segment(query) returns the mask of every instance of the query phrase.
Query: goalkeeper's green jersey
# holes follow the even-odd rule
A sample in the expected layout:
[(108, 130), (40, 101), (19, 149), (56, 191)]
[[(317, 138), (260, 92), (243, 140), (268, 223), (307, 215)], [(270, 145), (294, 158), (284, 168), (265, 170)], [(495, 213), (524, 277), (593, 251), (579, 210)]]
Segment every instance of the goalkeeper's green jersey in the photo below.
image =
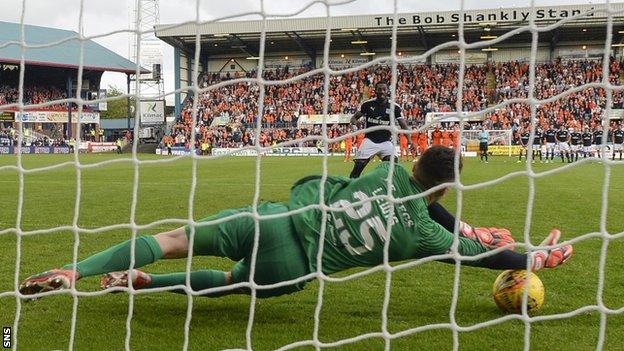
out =
[[(394, 212), (390, 203), (382, 198), (370, 200), (370, 198), (388, 194), (387, 181), (390, 169), (389, 162), (383, 162), (375, 170), (357, 179), (351, 179), (343, 177), (327, 176), (325, 184), (325, 204), (338, 209), (328, 211), (326, 221), (322, 222), (322, 213), (320, 209), (309, 209), (292, 216), (296, 231), (306, 252), (311, 272), (316, 270), (320, 235), (322, 226), (326, 226), (322, 263), (323, 273), (329, 274), (354, 267), (362, 267), (375, 266), (383, 263), (384, 244), (389, 237), (389, 261), (398, 261), (448, 253), (453, 243), (453, 234), (431, 219), (428, 213), (426, 199), (422, 197), (394, 204)], [(293, 210), (320, 203), (320, 192), (321, 178), (318, 176), (301, 179), (292, 187), (288, 207)], [(422, 192), (402, 166), (398, 165), (394, 169), (392, 182), (394, 198), (399, 199)], [(487, 251), (480, 243), (460, 236), (459, 251), (462, 255), (473, 256)], [(393, 223), (390, 236), (387, 231), (389, 219)]]

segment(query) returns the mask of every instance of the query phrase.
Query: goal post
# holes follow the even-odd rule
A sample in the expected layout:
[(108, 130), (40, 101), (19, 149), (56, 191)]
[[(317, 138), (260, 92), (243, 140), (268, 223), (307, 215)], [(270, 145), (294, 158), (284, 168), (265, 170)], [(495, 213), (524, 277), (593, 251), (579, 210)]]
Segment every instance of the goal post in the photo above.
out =
[[(488, 142), (489, 146), (489, 151), (494, 155), (506, 155), (510, 157), (517, 154), (519, 150), (519, 146), (513, 145), (513, 130), (485, 130), (489, 133), (489, 138)], [(479, 151), (479, 135), (482, 130), (461, 130), (461, 140), (462, 144), (465, 148), (465, 151)]]
[[(479, 149), (479, 133), (481, 133), (480, 127), (486, 118), (486, 114), (482, 113), (476, 114), (470, 114), (467, 112), (430, 112), (425, 115), (425, 125), (431, 127), (437, 125), (441, 126), (446, 129), (452, 129), (452, 125), (457, 125), (463, 121), (464, 127), (461, 131), (461, 138), (460, 142), (464, 151), (471, 152), (477, 152)], [(488, 143), (490, 147), (489, 151), (494, 155), (506, 155), (510, 157), (518, 152), (518, 148), (513, 146), (513, 132), (511, 129), (507, 130), (503, 129), (491, 129), (487, 131), (489, 135)], [(430, 141), (431, 139), (431, 130), (428, 131)]]

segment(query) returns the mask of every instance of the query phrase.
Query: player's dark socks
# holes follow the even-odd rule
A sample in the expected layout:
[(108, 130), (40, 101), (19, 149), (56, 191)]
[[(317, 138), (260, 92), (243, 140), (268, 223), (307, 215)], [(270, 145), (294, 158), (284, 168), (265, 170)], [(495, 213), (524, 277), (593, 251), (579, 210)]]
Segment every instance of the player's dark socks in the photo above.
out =
[[(225, 272), (213, 270), (190, 271), (190, 286), (193, 291), (199, 291), (211, 288), (219, 287), (227, 285), (226, 276)], [(177, 272), (179, 273), (163, 274), (150, 274), (152, 282), (144, 288), (169, 287), (167, 286), (186, 285), (186, 272)], [(232, 291), (224, 291), (220, 292), (201, 295), (208, 297), (216, 297), (226, 295), (232, 293)], [(177, 290), (172, 290), (173, 293), (186, 294), (184, 290), (181, 289)]]
[[(76, 269), (79, 273), (81, 278), (116, 271), (128, 270), (130, 268), (131, 240), (123, 242), (91, 256), (82, 261), (77, 263)], [(138, 268), (154, 262), (161, 258), (163, 254), (159, 244), (153, 236), (141, 236), (136, 238), (135, 249), (135, 261), (134, 268)], [(68, 264), (62, 267), (64, 269), (72, 269), (72, 264)]]
[(363, 160), (357, 159), (359, 160), (355, 160), (353, 169), (352, 170), (349, 177), (352, 178), (357, 178), (359, 177), (366, 166), (368, 164), (369, 160)]
[[(386, 156), (382, 158), (382, 161), (386, 162), (390, 162), (391, 158), (391, 156)], [(397, 157), (393, 158), (395, 159), (395, 163), (399, 163), (399, 158)]]

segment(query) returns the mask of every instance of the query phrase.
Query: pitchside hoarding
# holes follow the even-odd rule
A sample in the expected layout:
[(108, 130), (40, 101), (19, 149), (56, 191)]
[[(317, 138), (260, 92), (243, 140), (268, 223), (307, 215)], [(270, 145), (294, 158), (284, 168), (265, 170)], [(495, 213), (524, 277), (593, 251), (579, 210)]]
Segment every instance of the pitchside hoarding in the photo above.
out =
[(140, 123), (144, 125), (165, 124), (165, 100), (145, 100), (140, 102)]
[[(27, 123), (68, 123), (68, 111), (26, 111), (24, 112), (15, 112), (15, 120)], [(99, 123), (100, 119), (100, 114), (97, 112), (83, 112), (80, 116), (80, 123)], [(76, 122), (79, 113), (75, 110), (72, 114), (72, 121)]]

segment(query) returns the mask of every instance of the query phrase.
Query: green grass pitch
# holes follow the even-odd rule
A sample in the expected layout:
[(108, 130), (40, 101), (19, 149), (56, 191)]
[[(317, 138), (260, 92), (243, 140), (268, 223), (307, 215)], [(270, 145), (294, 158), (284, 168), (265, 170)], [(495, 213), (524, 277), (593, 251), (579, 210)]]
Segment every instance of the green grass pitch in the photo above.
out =
[[(605, 172), (604, 164), (592, 162), (536, 179), (531, 234), (537, 244), (553, 226), (559, 227), (565, 239), (599, 231)], [(434, 262), (393, 273), (387, 329), (394, 333), (431, 324), (450, 323), (454, 266)], [(320, 322), (320, 341), (331, 342), (381, 330), (385, 274), (380, 272), (343, 283), (326, 283)], [(90, 229), (129, 222), (134, 171), (129, 161), (82, 169), (79, 226)], [(601, 238), (592, 238), (575, 244), (575, 255), (566, 266), (538, 274), (546, 286), (546, 302), (536, 316), (565, 313), (597, 303)], [(274, 349), (296, 341), (312, 339), (319, 283), (314, 281), (298, 294), (258, 301), (252, 335), (254, 350)], [(68, 165), (57, 169), (24, 175), (24, 199), (20, 225), (23, 230), (38, 230), (73, 224), (77, 183), (75, 167)], [(191, 160), (184, 159), (173, 162), (140, 165), (136, 224), (146, 224), (167, 218), (188, 218), (192, 172)], [(251, 203), (254, 195), (255, 158), (230, 158), (215, 160), (198, 160), (197, 165), (197, 184), (193, 204), (193, 215), (197, 220), (221, 209), (240, 207)], [(187, 296), (169, 293), (139, 294), (135, 299), (130, 346), (134, 350), (174, 350), (182, 348), (187, 304)], [(189, 344), (189, 350), (212, 350), (228, 348), (244, 348), (250, 297), (237, 295), (215, 299), (194, 297)], [(509, 227), (516, 239), (522, 241), (530, 182), (526, 176), (518, 176), (484, 188), (463, 192), (462, 218), (474, 225)], [(121, 293), (79, 298), (74, 350), (120, 350), (124, 348), (129, 295)], [(17, 338), (19, 350), (69, 349), (72, 302), (71, 295), (57, 295), (22, 304)], [(536, 350), (594, 350), (600, 334), (601, 314), (591, 310), (569, 318), (531, 323), (530, 347)], [(460, 327), (470, 327), (502, 316), (491, 297), (491, 288), (498, 271), (462, 267), (458, 302), (455, 318)], [(273, 157), (261, 159), (260, 200), (286, 201), (291, 184), (300, 177), (322, 173), (322, 158)], [(24, 237), (21, 242), (20, 280), (27, 276), (71, 261), (74, 241), (72, 232), (63, 231)], [(517, 319), (459, 333), (460, 350), (523, 350), (525, 324)], [(624, 238), (609, 241), (604, 273), (604, 290), (600, 299), (609, 308), (615, 310), (624, 308)], [(466, 159), (462, 179), (463, 184), (475, 184), (525, 169), (525, 163), (517, 164), (514, 158), (494, 157), (489, 164), (480, 164), (477, 159)], [(612, 234), (624, 232), (624, 163), (611, 169), (605, 229)], [(448, 350), (452, 348), (453, 334), (449, 328), (436, 328), (392, 340), (390, 345), (392, 350)], [(18, 171), (6, 168), (0, 172), (0, 230), (16, 227), (19, 181)], [(0, 236), (0, 293), (14, 290), (17, 236), (11, 232)], [(80, 235), (79, 259), (130, 237), (129, 230), (114, 230)], [(606, 316), (605, 350), (621, 349), (624, 336), (624, 313)], [(22, 159), (24, 168), (34, 169), (73, 160), (73, 156), (25, 155)], [(0, 325), (13, 326), (17, 303), (13, 296), (0, 297)], [(376, 350), (384, 348), (383, 338), (371, 338), (337, 348), (341, 350)], [(149, 272), (183, 271), (185, 260), (159, 261), (145, 269)], [(222, 259), (196, 257), (192, 267), (226, 269), (233, 263)], [(347, 175), (352, 165), (332, 156), (328, 161), (329, 174)], [(128, 159), (129, 155), (80, 155), (81, 163), (91, 164), (111, 159)], [(80, 291), (97, 291), (99, 279), (92, 276), (77, 283)], [(533, 166), (537, 173), (561, 167), (561, 163), (537, 164)], [(175, 228), (176, 224), (154, 226), (141, 233), (150, 234)], [(455, 211), (456, 191), (442, 201), (451, 211)], [(0, 166), (16, 165), (17, 157), (0, 156)], [(141, 159), (166, 159), (150, 155), (140, 155)]]

